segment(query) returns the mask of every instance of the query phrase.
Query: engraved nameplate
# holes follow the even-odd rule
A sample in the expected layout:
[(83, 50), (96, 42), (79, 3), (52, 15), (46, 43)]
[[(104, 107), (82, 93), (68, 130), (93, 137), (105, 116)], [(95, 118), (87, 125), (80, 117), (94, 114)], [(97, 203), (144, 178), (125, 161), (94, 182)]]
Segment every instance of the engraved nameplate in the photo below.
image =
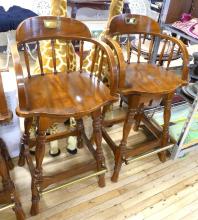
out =
[(44, 27), (47, 28), (54, 29), (59, 27), (60, 26), (60, 22), (59, 22), (56, 20), (44, 20)]
[(128, 17), (125, 17), (125, 22), (126, 24), (130, 24), (134, 25), (138, 23), (137, 22), (136, 18), (130, 17), (132, 18)]

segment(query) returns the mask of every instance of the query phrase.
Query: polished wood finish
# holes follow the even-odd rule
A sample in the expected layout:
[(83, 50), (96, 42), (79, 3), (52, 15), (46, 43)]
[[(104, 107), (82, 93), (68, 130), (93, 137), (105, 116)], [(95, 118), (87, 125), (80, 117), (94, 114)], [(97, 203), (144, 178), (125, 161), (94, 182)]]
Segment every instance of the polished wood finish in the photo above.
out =
[[(106, 105), (117, 99), (116, 97), (117, 87), (117, 70), (113, 54), (111, 50), (105, 43), (92, 39), (90, 31), (82, 22), (68, 18), (52, 17), (36, 17), (25, 20), (18, 28), (16, 32), (16, 42), (10, 38), (11, 51), (17, 80), (19, 101), (19, 106), (16, 111), (19, 116), (25, 118), (25, 131), (22, 142), (19, 164), (24, 165), (26, 159), (29, 167), (32, 179), (31, 190), (32, 188), (32, 200), (31, 215), (36, 215), (39, 211), (39, 207), (40, 193), (47, 187), (58, 182), (69, 179), (72, 177), (84, 174), (91, 171), (103, 171), (105, 168), (105, 163), (103, 153), (101, 146), (101, 108)], [(57, 139), (70, 136), (77, 136), (77, 144), (79, 148), (83, 147), (83, 142), (85, 142), (95, 161), (91, 164), (81, 164), (78, 169), (75, 166), (66, 171), (50, 176), (43, 175), (43, 161), (45, 153), (45, 145), (46, 141)], [(108, 74), (111, 81), (109, 89), (103, 84), (101, 74), (96, 77), (94, 71), (86, 72), (83, 68), (83, 64), (85, 57), (83, 51), (84, 42), (95, 45), (97, 52), (103, 55), (107, 61), (108, 65)], [(66, 44), (69, 42), (80, 41), (80, 52), (76, 53), (79, 58), (79, 69), (73, 72), (57, 72), (57, 67), (56, 52), (56, 41)], [(40, 66), (40, 75), (34, 75), (30, 72), (27, 77), (23, 77), (22, 67), (17, 47), (25, 44), (28, 42), (37, 42), (37, 53)], [(77, 128), (68, 132), (46, 137), (46, 131), (54, 122), (63, 122), (70, 117), (74, 117), (77, 121)], [(51, 43), (51, 47), (53, 58), (53, 69), (52, 73), (45, 73), (43, 69), (41, 45), (43, 40), (47, 40)], [(85, 133), (82, 117), (90, 115), (93, 119), (94, 141), (97, 148), (94, 148)], [(29, 131), (33, 118), (35, 119), (37, 131), (37, 135), (36, 140), (31, 140), (29, 136)], [(29, 153), (29, 149), (33, 144), (31, 143), (36, 143), (35, 158), (35, 166)], [(98, 175), (98, 183), (100, 187), (105, 186), (104, 172)], [(94, 67), (96, 64), (94, 58), (90, 65)], [(27, 57), (26, 60), (26, 66), (28, 66)], [(24, 52), (24, 56), (28, 55)]]
[[(160, 32), (160, 28), (158, 23), (154, 20), (145, 16), (135, 15), (129, 14), (125, 14), (127, 15), (120, 15), (116, 16), (112, 19), (110, 24), (109, 27), (109, 34), (112, 35), (119, 35), (126, 34), (130, 35), (133, 33), (141, 34), (154, 33), (158, 33)], [(130, 18), (132, 23), (131, 25), (130, 23)]]
[[(166, 35), (159, 33), (159, 25), (149, 17), (137, 15), (129, 15), (120, 15), (113, 18), (110, 24), (108, 33), (103, 39), (115, 52), (119, 70), (119, 79), (118, 92), (120, 93), (121, 97), (128, 105), (128, 110), (124, 122), (122, 139), (119, 146), (115, 145), (109, 135), (105, 132), (105, 128), (103, 128), (103, 137), (110, 146), (115, 156), (115, 166), (112, 181), (117, 182), (122, 163), (127, 161), (128, 158), (142, 154), (158, 147), (164, 147), (171, 143), (170, 142), (168, 131), (171, 108), (171, 104), (174, 93), (177, 88), (187, 83), (188, 77), (188, 53), (186, 47), (181, 41)], [(164, 122), (163, 129), (157, 132), (149, 120), (144, 123), (148, 130), (152, 132), (156, 139), (134, 150), (133, 148), (127, 148), (127, 141), (129, 133), (134, 123), (135, 123), (134, 128), (137, 131), (146, 116), (144, 113), (144, 108), (159, 105), (162, 99), (164, 102)], [(171, 62), (173, 58), (173, 54), (179, 51), (181, 52), (183, 60), (183, 67), (181, 75), (180, 77), (173, 71), (169, 69)], [(143, 43), (147, 38), (151, 39), (148, 44), (147, 49), (148, 56), (146, 60), (141, 60), (144, 59), (140, 56)], [(127, 36), (127, 44), (123, 47), (127, 53), (123, 52), (119, 44), (123, 43), (118, 41), (120, 40), (122, 35)], [(133, 50), (131, 53), (131, 48), (133, 44), (134, 34), (138, 45), (136, 53)], [(161, 161), (166, 161), (166, 153), (165, 151), (158, 154)], [(165, 51), (169, 51), (168, 55), (167, 62), (162, 62)], [(156, 42), (162, 42), (161, 47), (155, 48)], [(104, 118), (104, 125), (110, 125), (109, 120)], [(116, 122), (111, 119), (111, 125), (112, 125)], [(133, 42), (129, 42), (131, 38)]]
[[(22, 209), (17, 192), (16, 192), (14, 184), (11, 179), (10, 177), (9, 170), (14, 168), (12, 161), (8, 152), (5, 142), (0, 137), (0, 175), (2, 179), (2, 183), (3, 189), (0, 193), (0, 204), (4, 204), (5, 205), (9, 204), (13, 204), (13, 209), (15, 213), (17, 220), (23, 220), (25, 219), (25, 215)], [(12, 114), (8, 109), (7, 105), (3, 88), (2, 81), (1, 72), (0, 75), (0, 124), (4, 122), (7, 122), (12, 119)]]
[[(122, 171), (118, 183), (114, 184), (110, 183), (110, 178), (113, 171), (113, 156), (105, 142), (102, 143), (108, 171), (105, 176), (106, 182), (106, 187), (101, 190), (97, 185), (94, 178), (86, 180), (78, 184), (71, 185), (66, 188), (49, 194), (43, 195), (40, 203), (41, 213), (34, 217), (27, 215), (27, 220), (43, 220), (47, 219), (54, 220), (76, 220), (80, 219), (95, 220), (104, 220), (137, 219), (137, 216), (146, 219), (197, 219), (198, 209), (198, 184), (197, 180), (198, 176), (198, 150), (191, 152), (183, 158), (175, 160), (169, 160), (165, 163), (160, 163), (156, 155), (154, 155), (134, 161), (127, 165), (122, 167)], [(91, 159), (86, 148), (84, 148), (71, 158), (69, 154), (63, 154), (59, 159), (53, 158), (46, 151), (45, 162), (45, 168), (51, 172), (55, 172), (63, 167), (66, 160), (69, 165), (76, 164), (76, 161), (88, 161)], [(27, 214), (31, 204), (30, 199), (31, 193), (29, 189), (30, 177), (26, 169), (16, 166), (14, 179), (16, 187), (19, 191), (24, 210)], [(106, 129), (113, 139), (118, 141), (122, 136), (122, 124)], [(145, 141), (140, 129), (138, 133), (134, 132), (130, 134), (129, 143), (131, 144), (137, 141)], [(10, 209), (0, 212), (0, 219), (5, 220), (16, 220)], [(60, 142), (61, 151), (65, 149), (65, 139)], [(85, 121), (85, 126), (90, 126), (90, 124)], [(17, 157), (14, 161), (17, 162)]]
[[(111, 2), (110, 0), (87, 0), (89, 1), (81, 0), (68, 0), (68, 6), (72, 7), (71, 8), (71, 16), (72, 18), (76, 18), (76, 16), (78, 9), (86, 7), (89, 8), (100, 10), (108, 10), (110, 6)], [(129, 3), (127, 0), (125, 3), (124, 1), (123, 13), (130, 13)]]
[[(181, 85), (185, 82), (177, 76), (174, 71), (168, 71), (164, 68), (160, 68), (154, 64), (152, 64), (142, 63), (141, 65), (138, 63), (132, 63), (132, 64), (126, 66), (126, 73), (124, 77), (123, 84), (120, 83), (120, 90), (121, 88), (123, 94), (125, 95), (129, 94), (132, 90), (136, 93), (154, 94), (159, 93), (157, 94), (162, 94), (169, 91), (174, 91), (175, 89), (178, 85)], [(155, 79), (159, 79), (157, 78), (161, 79), (156, 83)], [(152, 91), (151, 88), (155, 88)]]

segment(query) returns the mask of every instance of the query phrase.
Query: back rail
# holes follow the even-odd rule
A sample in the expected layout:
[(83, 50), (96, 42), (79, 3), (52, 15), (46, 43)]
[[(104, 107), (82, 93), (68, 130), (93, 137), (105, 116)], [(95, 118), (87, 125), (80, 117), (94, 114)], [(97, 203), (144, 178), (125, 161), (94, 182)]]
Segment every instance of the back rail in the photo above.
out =
[(142, 45), (141, 40), (142, 36), (143, 35), (139, 34), (138, 41), (138, 57), (137, 62), (140, 63), (141, 49), (141, 43)]
[(96, 44), (95, 46), (93, 54), (93, 57), (91, 67), (91, 71), (90, 72), (92, 73), (90, 73), (92, 77), (94, 70), (95, 65), (97, 58), (97, 57), (99, 50), (98, 52), (98, 47)]
[(131, 56), (131, 47), (132, 49), (131, 45), (130, 36), (128, 33), (127, 38), (126, 48), (127, 54), (127, 63), (130, 64)]
[(104, 56), (104, 52), (102, 49), (101, 51), (99, 64), (98, 75), (98, 81), (99, 83), (102, 79), (102, 74), (103, 66)]
[(30, 68), (29, 57), (26, 44), (24, 43), (23, 42), (24, 56), (25, 62), (28, 74), (29, 79), (31, 77)]
[(57, 74), (56, 61), (56, 48), (55, 50), (56, 39), (51, 39), (51, 43), (52, 53), (53, 64), (54, 70), (54, 74)]
[(172, 60), (175, 46), (175, 42), (174, 44), (173, 42), (172, 47), (170, 51), (170, 53), (168, 57), (167, 65), (166, 69), (169, 69), (170, 64)]
[(151, 40), (150, 41), (149, 45), (148, 58), (148, 63), (151, 63), (151, 61), (153, 49), (155, 37), (152, 35), (150, 35)]
[(39, 64), (41, 73), (41, 75), (44, 75), (43, 67), (43, 63), (41, 53), (40, 47), (40, 43), (37, 39), (36, 43), (37, 47), (37, 52)]
[(161, 52), (160, 52), (158, 64), (159, 66), (163, 65), (163, 59), (165, 52), (166, 47), (167, 49), (167, 45), (168, 39), (165, 39), (163, 45)]
[(84, 42), (82, 39), (80, 42), (80, 72), (82, 72), (83, 61), (84, 57)]

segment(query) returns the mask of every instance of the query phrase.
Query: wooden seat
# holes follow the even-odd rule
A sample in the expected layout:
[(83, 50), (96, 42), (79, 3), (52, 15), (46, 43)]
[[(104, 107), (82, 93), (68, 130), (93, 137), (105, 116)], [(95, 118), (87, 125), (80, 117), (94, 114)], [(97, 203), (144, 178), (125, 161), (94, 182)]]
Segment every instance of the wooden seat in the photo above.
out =
[[(159, 24), (147, 16), (133, 15), (129, 14), (127, 15), (123, 15), (115, 16), (111, 21), (107, 35), (102, 38), (113, 50), (118, 63), (119, 73), (119, 81), (118, 90), (123, 100), (127, 101), (128, 107), (126, 115), (124, 118), (123, 133), (122, 139), (118, 147), (108, 134), (104, 126), (103, 129), (103, 137), (110, 146), (115, 156), (115, 163), (114, 172), (112, 177), (112, 181), (116, 182), (123, 162), (127, 163), (130, 158), (158, 152), (158, 155), (161, 161), (166, 161), (166, 150), (171, 143), (168, 131), (171, 109), (171, 104), (174, 93), (177, 88), (187, 83), (188, 77), (188, 53), (186, 47), (181, 41), (159, 32)], [(141, 123), (151, 132), (155, 139), (147, 142), (137, 148), (127, 148), (127, 139), (133, 124), (133, 127), (136, 132), (139, 128)], [(162, 128), (160, 128), (153, 123), (144, 112), (145, 108), (154, 104), (158, 106), (163, 99), (164, 106), (164, 124)], [(172, 70), (170, 70), (171, 62), (175, 54), (181, 54), (183, 63), (183, 67), (180, 75), (178, 75)], [(108, 120), (104, 113), (104, 125), (112, 125), (121, 121), (121, 119), (112, 119)], [(145, 39), (150, 39), (147, 47), (144, 46), (147, 56), (145, 59), (141, 56), (142, 46), (145, 42)], [(127, 39), (126, 45), (122, 46), (120, 40), (124, 35)], [(134, 50), (132, 39), (137, 42), (137, 50)], [(165, 51), (168, 55), (165, 62), (163, 59)]]
[[(1, 137), (0, 140), (0, 176), (2, 177), (2, 181), (3, 189), (0, 193), (0, 204), (5, 206), (2, 207), (4, 209), (9, 207), (13, 207), (13, 209), (15, 212), (17, 220), (23, 220), (25, 219), (25, 215), (22, 209), (20, 201), (17, 193), (15, 189), (14, 184), (10, 177), (9, 170), (14, 168), (14, 166), (11, 159), (9, 154), (5, 143)], [(12, 115), (11, 111), (8, 110), (2, 83), (1, 72), (0, 73), (0, 124), (4, 122), (8, 122), (12, 119)], [(1, 206), (0, 209), (1, 210)]]
[[(126, 95), (130, 93), (131, 93), (131, 91), (135, 92), (151, 94), (163, 94), (163, 93), (172, 91), (174, 92), (176, 87), (183, 85), (184, 81), (175, 74), (174, 71), (167, 70), (163, 68), (159, 68), (159, 67), (153, 64), (144, 63), (138, 64), (140, 63), (132, 63), (126, 66), (126, 71), (124, 81), (124, 86), (120, 88), (121, 92)], [(151, 87), (153, 88), (151, 91)]]
[[(48, 191), (47, 186), (50, 192), (61, 187), (50, 188), (49, 186), (61, 181), (67, 181), (66, 185), (71, 183), (69, 179), (73, 178), (72, 182), (80, 181), (77, 179), (73, 180), (75, 176), (84, 175), (80, 180), (94, 176), (98, 176), (99, 180), (98, 183), (100, 187), (105, 187), (105, 181), (104, 176), (106, 171), (104, 158), (101, 146), (101, 108), (110, 103), (116, 99), (117, 83), (117, 70), (112, 51), (105, 43), (92, 39), (89, 29), (81, 22), (73, 19), (56, 17), (51, 16), (49, 17), (36, 17), (25, 20), (18, 28), (16, 32), (16, 41), (10, 38), (10, 43), (12, 56), (17, 79), (19, 102), (19, 106), (16, 111), (18, 115), (25, 118), (25, 133), (22, 140), (21, 150), (19, 164), (23, 165), (26, 158), (32, 177), (32, 201), (31, 214), (36, 215), (39, 211), (39, 205), (40, 193)], [(94, 160), (91, 162), (77, 164), (66, 171), (49, 176), (43, 174), (43, 162), (45, 151), (45, 142), (69, 136), (77, 136), (78, 147), (81, 148), (84, 141), (93, 156)], [(78, 62), (76, 71), (72, 71), (67, 67), (63, 73), (58, 71), (61, 65), (57, 59), (58, 54), (56, 50), (56, 40), (68, 49), (72, 42), (78, 42), (80, 46), (76, 54)], [(77, 123), (76, 128), (61, 132), (57, 134), (46, 136), (46, 131), (54, 122), (63, 122), (70, 117), (74, 117)], [(32, 75), (29, 58), (27, 53), (26, 46), (27, 42), (37, 43), (37, 53), (41, 75)], [(42, 53), (40, 46), (43, 40), (48, 41), (51, 46), (51, 50), (53, 62), (52, 73), (45, 73), (42, 61)], [(86, 115), (91, 116), (93, 121), (94, 140), (96, 147), (93, 146), (85, 133), (82, 117)], [(87, 45), (95, 48), (93, 58), (90, 64), (90, 72), (83, 71), (83, 65), (87, 49)], [(102, 83), (103, 65), (103, 60), (107, 60), (108, 66), (108, 76), (111, 80), (109, 89)], [(37, 130), (37, 135), (36, 139), (30, 139), (29, 130), (32, 124), (33, 118), (35, 118)], [(35, 158), (36, 162), (35, 167), (29, 153), (29, 149), (32, 145), (36, 144)], [(26, 67), (27, 76), (23, 76), (23, 69), (20, 60), (20, 55), (24, 56)], [(69, 53), (66, 53), (64, 58), (68, 67), (70, 66), (69, 61)], [(98, 76), (94, 76), (95, 65), (99, 65)], [(22, 46), (25, 53), (18, 53), (18, 46)], [(95, 64), (99, 53), (102, 57), (99, 63)]]
[[(44, 77), (40, 75), (34, 76), (30, 78), (26, 78), (25, 81), (27, 92), (27, 97), (31, 105), (27, 112), (19, 110), (18, 113), (26, 115), (27, 113), (30, 114), (35, 112), (44, 115), (44, 114), (53, 116), (60, 115), (58, 116), (70, 117), (70, 115), (78, 115), (81, 111), (82, 116), (87, 114), (102, 106), (106, 103), (112, 98), (109, 89), (103, 84), (99, 85), (96, 78), (90, 78), (90, 74), (83, 72), (73, 72), (68, 74), (63, 73), (55, 74), (49, 74)], [(49, 94), (53, 94), (49, 103)], [(45, 85), (46, 89), (43, 89), (43, 85)], [(35, 87), (37, 89), (35, 92)], [(40, 98), (42, 95), (42, 99)]]

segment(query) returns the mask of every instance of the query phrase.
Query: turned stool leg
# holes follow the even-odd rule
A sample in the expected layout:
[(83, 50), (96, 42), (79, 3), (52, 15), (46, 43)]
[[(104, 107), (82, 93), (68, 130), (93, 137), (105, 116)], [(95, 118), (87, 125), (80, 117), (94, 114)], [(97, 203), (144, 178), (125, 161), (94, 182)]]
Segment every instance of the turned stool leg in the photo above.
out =
[[(169, 123), (171, 115), (171, 106), (174, 93), (172, 93), (168, 94), (165, 98), (164, 103), (164, 122), (162, 138), (161, 146), (164, 147), (167, 145), (169, 137)], [(163, 152), (158, 153), (158, 158), (159, 156), (160, 161), (165, 162), (166, 160), (166, 154), (167, 152), (165, 151), (161, 151)]]
[(134, 128), (133, 126), (134, 131), (138, 131), (140, 126), (141, 120), (143, 116), (144, 110), (144, 104), (141, 104), (138, 109), (137, 111), (137, 115), (135, 117), (135, 121)]
[(30, 210), (31, 215), (35, 215), (39, 213), (39, 203), (40, 197), (38, 189), (39, 188), (39, 184), (42, 180), (42, 163), (44, 158), (45, 152), (46, 131), (48, 129), (44, 126), (46, 125), (41, 123), (43, 122), (39, 122), (38, 127), (38, 134), (36, 140), (36, 144), (35, 157), (36, 165), (35, 169), (34, 174), (32, 177), (32, 183), (31, 187), (32, 191), (32, 201), (31, 212)]
[[(99, 171), (105, 168), (105, 159), (103, 153), (101, 144), (102, 142), (102, 119), (101, 110), (97, 110), (99, 111), (95, 111), (92, 115), (93, 121), (93, 129), (94, 141), (96, 145), (96, 150), (97, 166), (97, 170)], [(105, 174), (99, 175), (99, 179), (98, 184), (100, 187), (104, 187), (105, 185)]]
[(21, 204), (19, 200), (18, 195), (17, 195), (15, 190), (14, 189), (12, 193), (13, 197), (13, 200), (15, 204), (14, 208), (13, 206), (14, 213), (15, 211), (16, 219), (19, 220), (25, 220), (25, 213), (23, 211)]
[(31, 127), (33, 120), (33, 118), (25, 118), (24, 123), (24, 132), (23, 136), (21, 140), (21, 145), (19, 157), (18, 164), (20, 166), (24, 166), (25, 164), (25, 154), (24, 156), (25, 149), (25, 145), (28, 145), (29, 138), (30, 134), (29, 131)]
[(83, 148), (83, 143), (82, 132), (84, 129), (83, 120), (82, 119), (78, 119), (77, 121), (76, 119), (77, 133), (77, 147), (80, 148), (78, 149)]
[(136, 110), (132, 109), (129, 109), (124, 123), (122, 139), (120, 143), (119, 147), (117, 147), (115, 154), (115, 164), (114, 171), (113, 175), (111, 179), (113, 182), (117, 182), (118, 180), (119, 174), (122, 164), (122, 159), (124, 155), (124, 151), (126, 147), (128, 135), (129, 135), (132, 125), (132, 124)]
[(131, 129), (135, 114), (136, 114), (137, 108), (139, 101), (139, 96), (134, 96), (129, 98), (128, 108), (128, 112), (124, 123), (123, 130), (122, 140), (121, 141), (119, 147), (117, 147), (115, 154), (115, 163), (114, 172), (111, 179), (113, 182), (117, 182), (118, 180), (119, 174), (122, 164), (122, 160), (124, 156), (124, 152), (127, 144), (127, 139)]
[(10, 197), (10, 202), (11, 200), (14, 204), (14, 208), (12, 209), (16, 212), (15, 213), (17, 220), (25, 220), (25, 215), (22, 209), (21, 204), (19, 200), (18, 196), (15, 190), (14, 184), (11, 179), (9, 173), (8, 169), (8, 165), (6, 165), (5, 161), (2, 154), (0, 152), (0, 176), (2, 176), (2, 180), (3, 186), (4, 191), (9, 193)]
[(10, 169), (10, 170), (14, 168), (14, 165), (7, 149), (5, 142), (0, 138), (0, 147), (2, 155), (6, 163), (7, 168)]

